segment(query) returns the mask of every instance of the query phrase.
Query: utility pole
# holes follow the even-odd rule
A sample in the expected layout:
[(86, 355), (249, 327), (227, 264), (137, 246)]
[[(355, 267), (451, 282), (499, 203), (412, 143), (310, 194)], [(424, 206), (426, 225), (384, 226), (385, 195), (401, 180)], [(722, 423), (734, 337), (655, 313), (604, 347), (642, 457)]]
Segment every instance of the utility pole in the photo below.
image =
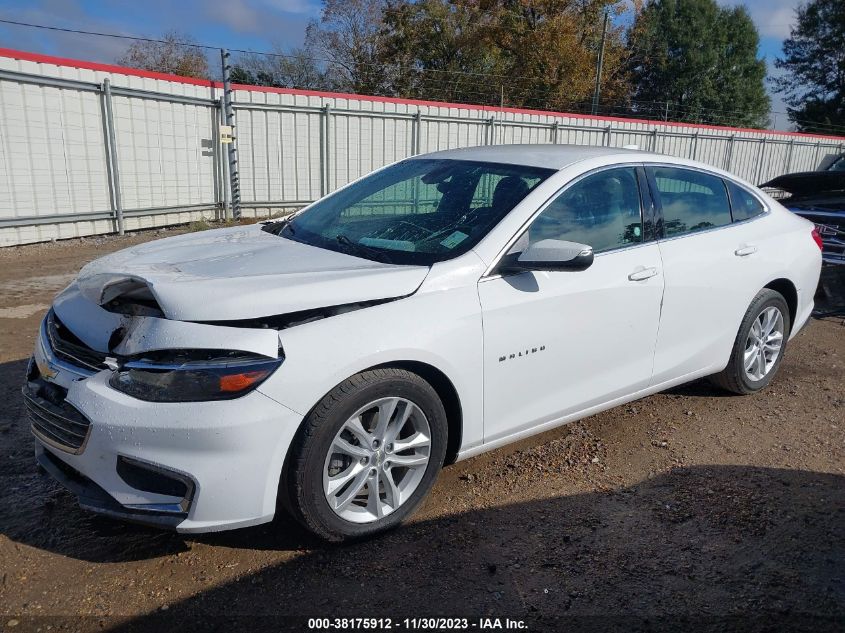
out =
[(601, 42), (598, 56), (595, 81), (595, 86), (592, 104), (592, 114), (596, 115), (598, 111), (601, 83), (601, 78), (603, 65), (603, 61), (608, 25), (609, 13), (605, 10), (603, 22)]

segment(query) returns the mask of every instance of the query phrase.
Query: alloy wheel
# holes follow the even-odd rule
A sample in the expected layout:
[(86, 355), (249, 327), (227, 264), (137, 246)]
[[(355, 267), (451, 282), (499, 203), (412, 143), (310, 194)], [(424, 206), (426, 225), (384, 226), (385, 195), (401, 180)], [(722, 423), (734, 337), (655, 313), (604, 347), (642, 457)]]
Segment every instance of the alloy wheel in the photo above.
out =
[(766, 308), (757, 316), (752, 325), (746, 340), (743, 364), (746, 375), (749, 379), (756, 382), (764, 378), (771, 370), (780, 355), (784, 338), (784, 320), (783, 315), (777, 307), (771, 306)]
[(323, 489), (330, 508), (340, 517), (351, 522), (366, 523), (376, 521), (395, 511), (410, 498), (424, 476), (430, 459), (431, 431), (425, 415), (417, 405), (405, 398), (391, 397), (373, 401), (357, 410), (341, 427), (328, 450), (323, 471)]

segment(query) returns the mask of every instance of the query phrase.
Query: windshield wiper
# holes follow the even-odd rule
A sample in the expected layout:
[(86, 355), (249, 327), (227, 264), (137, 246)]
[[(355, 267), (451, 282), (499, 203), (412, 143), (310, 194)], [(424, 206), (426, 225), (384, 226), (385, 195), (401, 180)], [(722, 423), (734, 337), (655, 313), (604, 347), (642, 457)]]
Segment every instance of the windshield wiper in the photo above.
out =
[(347, 247), (347, 250), (363, 252), (369, 254), (374, 259), (386, 263), (392, 263), (390, 257), (384, 252), (353, 241), (344, 234), (338, 234), (335, 239), (342, 245)]
[(290, 234), (294, 235), (296, 232), (292, 225), (292, 216), (288, 216), (279, 220), (268, 222), (263, 224), (262, 229), (264, 231), (276, 235), (281, 235), (283, 230), (287, 229)]

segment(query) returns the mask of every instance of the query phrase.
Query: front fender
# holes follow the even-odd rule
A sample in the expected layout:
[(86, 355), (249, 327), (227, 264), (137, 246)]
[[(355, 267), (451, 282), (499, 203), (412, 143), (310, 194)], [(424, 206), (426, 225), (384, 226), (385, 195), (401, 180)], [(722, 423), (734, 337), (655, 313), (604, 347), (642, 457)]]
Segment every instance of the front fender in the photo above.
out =
[(280, 337), (285, 356), (285, 362), (258, 390), (303, 416), (338, 384), (355, 374), (377, 365), (413, 361), (431, 365), (448, 377), (458, 393), (463, 415), (462, 449), (480, 444), (483, 438), (482, 417), (483, 366), (481, 310), (475, 285), (420, 293), (403, 299), (339, 315), (281, 331)]

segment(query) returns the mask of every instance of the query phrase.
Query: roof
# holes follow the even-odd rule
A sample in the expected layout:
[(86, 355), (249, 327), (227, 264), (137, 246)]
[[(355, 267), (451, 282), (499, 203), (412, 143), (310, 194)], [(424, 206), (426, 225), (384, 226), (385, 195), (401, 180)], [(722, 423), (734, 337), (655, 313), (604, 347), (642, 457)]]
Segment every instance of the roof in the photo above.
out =
[(634, 155), (644, 159), (648, 158), (653, 159), (655, 154), (638, 150), (607, 147), (555, 144), (540, 145), (536, 144), (516, 144), (514, 145), (493, 145), (445, 150), (418, 156), (419, 158), (430, 157), (503, 163), (550, 168), (558, 170), (586, 159), (605, 157), (622, 157), (629, 159)]

